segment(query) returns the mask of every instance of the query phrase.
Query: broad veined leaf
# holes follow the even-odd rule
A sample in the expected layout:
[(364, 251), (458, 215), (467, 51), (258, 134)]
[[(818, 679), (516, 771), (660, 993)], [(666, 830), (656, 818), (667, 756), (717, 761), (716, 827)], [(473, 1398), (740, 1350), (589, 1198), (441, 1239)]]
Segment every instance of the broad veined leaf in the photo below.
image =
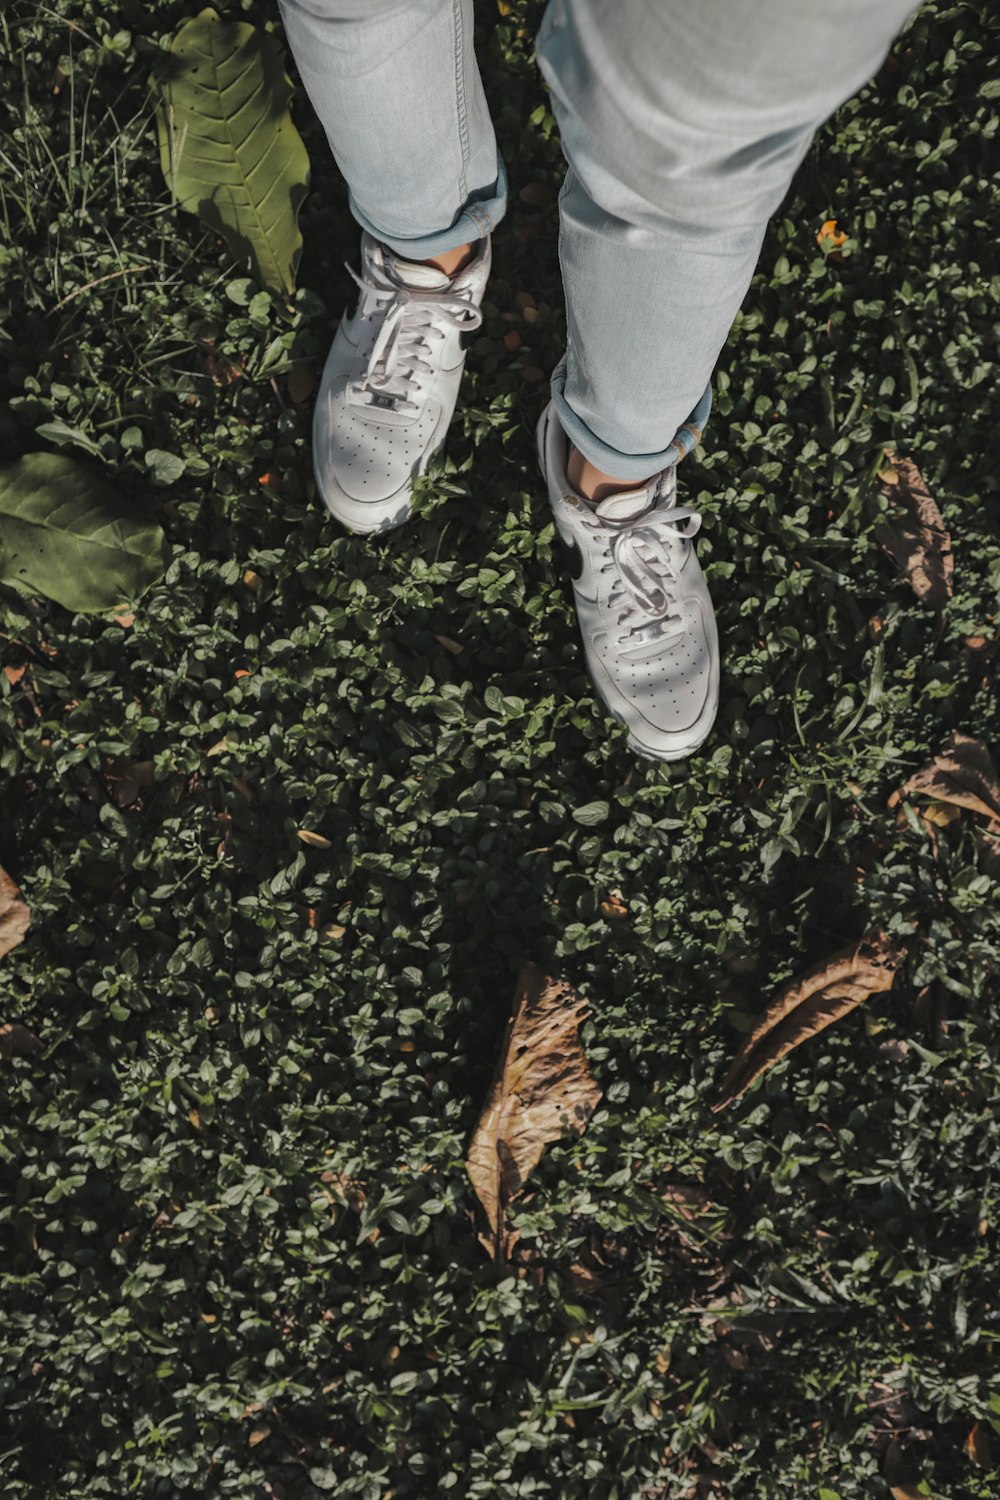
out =
[(162, 171), (178, 203), (224, 237), (236, 260), (248, 261), (257, 279), (272, 290), (291, 295), (302, 244), (297, 215), (309, 185), (309, 157), (287, 109), (292, 87), (278, 42), (267, 33), (244, 22), (223, 21), (210, 6), (182, 26), (153, 83), (159, 87), (157, 117)]
[(816, 964), (802, 976), (784, 985), (741, 1045), (723, 1083), (722, 1096), (712, 1109), (719, 1110), (743, 1093), (769, 1067), (792, 1050), (854, 1009), (872, 994), (891, 988), (902, 950), (884, 934), (878, 932)]
[(479, 1236), (492, 1255), (506, 1258), (517, 1239), (505, 1224), (505, 1210), (537, 1164), (547, 1144), (566, 1135), (581, 1134), (601, 1096), (580, 1043), (578, 1029), (588, 1012), (585, 1000), (567, 983), (548, 976), (531, 963), (522, 968), (494, 1079), (468, 1152), (466, 1168), (491, 1225), (492, 1237)]
[(77, 612), (100, 611), (135, 598), (164, 572), (169, 554), (161, 526), (136, 514), (135, 508), (91, 469), (67, 457), (48, 453), (33, 453), (0, 468), (0, 581), (20, 585)]

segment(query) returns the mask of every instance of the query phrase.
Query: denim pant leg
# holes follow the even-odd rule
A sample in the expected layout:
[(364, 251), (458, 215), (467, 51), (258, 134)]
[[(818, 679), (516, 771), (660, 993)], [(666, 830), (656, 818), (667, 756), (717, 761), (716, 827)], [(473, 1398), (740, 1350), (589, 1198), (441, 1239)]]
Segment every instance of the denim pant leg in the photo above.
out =
[(551, 393), (560, 422), (585, 459), (623, 480), (646, 478), (683, 456), (697, 441), (710, 407), (710, 376), (753, 274), (768, 219), (782, 199), (817, 127), (877, 70), (915, 0), (644, 0), (549, 0), (536, 40), (536, 58), (550, 89), (568, 169), (560, 195), (560, 259), (567, 309), (567, 349), (552, 375)]
[(347, 184), (349, 208), (358, 224), (406, 258), (426, 259), (487, 235), (501, 221), (507, 205), (507, 181), (473, 49), (473, 0), (277, 0), (287, 39), (304, 85)]

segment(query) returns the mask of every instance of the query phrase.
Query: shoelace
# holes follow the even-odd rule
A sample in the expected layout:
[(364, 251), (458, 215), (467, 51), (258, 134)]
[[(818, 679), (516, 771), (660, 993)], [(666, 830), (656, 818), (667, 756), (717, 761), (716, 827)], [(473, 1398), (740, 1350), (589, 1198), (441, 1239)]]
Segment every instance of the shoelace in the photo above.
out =
[(408, 392), (419, 388), (416, 371), (431, 373), (432, 367), (424, 356), (429, 352), (428, 340), (433, 337), (443, 339), (448, 331), (438, 325), (442, 321), (463, 332), (482, 326), (482, 313), (468, 299), (468, 295), (451, 288), (412, 288), (381, 284), (355, 272), (345, 261), (345, 267), (364, 294), (386, 309), (385, 319), (374, 343), (363, 378), (351, 385), (351, 398), (357, 405), (372, 405), (365, 397), (367, 392), (379, 392), (397, 397), (397, 409), (419, 411), (419, 405), (408, 398)]
[(605, 517), (583, 516), (584, 524), (597, 533), (610, 532), (605, 548), (606, 561), (598, 570), (603, 573), (613, 570), (616, 576), (608, 600), (609, 605), (625, 603), (616, 623), (628, 626), (619, 636), (620, 644), (635, 636), (642, 640), (652, 626), (681, 616), (674, 611), (674, 596), (671, 587), (678, 580), (668, 549), (668, 538), (673, 537), (689, 539), (697, 533), (702, 523), (701, 513), (687, 506), (663, 505), (633, 520), (618, 521)]

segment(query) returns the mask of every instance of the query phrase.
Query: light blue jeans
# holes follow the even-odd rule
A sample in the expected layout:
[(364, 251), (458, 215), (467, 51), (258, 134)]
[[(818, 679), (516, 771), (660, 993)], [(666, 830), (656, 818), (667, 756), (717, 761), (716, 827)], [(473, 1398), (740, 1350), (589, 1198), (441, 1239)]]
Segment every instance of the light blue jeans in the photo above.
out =
[[(915, 0), (549, 0), (535, 42), (537, 61), (549, 87), (567, 169), (559, 198), (559, 255), (567, 311), (567, 348), (551, 377), (551, 393), (562, 428), (587, 460), (618, 479), (643, 480), (682, 457), (698, 440), (710, 410), (710, 376), (751, 279), (767, 225), (819, 125), (878, 69)], [(422, 260), (481, 237), (496, 227), (506, 210), (508, 185), (473, 48), (473, 0), (277, 0), (292, 54), (348, 187), (350, 210), (359, 224), (403, 256)], [(494, 0), (484, 0), (484, 15), (495, 16)]]

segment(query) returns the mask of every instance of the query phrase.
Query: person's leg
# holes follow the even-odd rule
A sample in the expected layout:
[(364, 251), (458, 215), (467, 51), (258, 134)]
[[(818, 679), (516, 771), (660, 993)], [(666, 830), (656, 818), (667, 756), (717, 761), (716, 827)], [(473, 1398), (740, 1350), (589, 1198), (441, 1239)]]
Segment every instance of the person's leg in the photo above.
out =
[(348, 188), (350, 210), (362, 229), (360, 276), (348, 267), (361, 292), (355, 312), (341, 319), (322, 373), (313, 419), (313, 463), (317, 489), (330, 512), (351, 531), (372, 533), (400, 526), (412, 512), (413, 482), (443, 443), (456, 405), (466, 355), (463, 338), (482, 323), (480, 309), (491, 267), (492, 231), (505, 213), (507, 182), (473, 49), (473, 0), (278, 0), (289, 45)]
[(539, 66), (549, 85), (568, 169), (560, 197), (560, 255), (568, 322), (567, 350), (552, 376), (551, 394), (560, 423), (579, 454), (595, 471), (629, 484), (649, 479), (695, 445), (708, 414), (710, 375), (751, 280), (768, 220), (782, 199), (818, 125), (878, 69), (895, 35), (915, 8), (914, 0), (697, 0), (550, 0), (535, 43)]
[(447, 255), (492, 232), (507, 210), (507, 182), (473, 49), (473, 0), (279, 0), (279, 11), (297, 68), (347, 185), (350, 210), (361, 227), (402, 256), (412, 260), (444, 259), (441, 269), (457, 269)]
[(710, 375), (752, 276), (766, 227), (820, 123), (876, 70), (914, 0), (587, 0), (550, 0), (536, 42), (538, 61), (551, 90), (568, 169), (560, 196), (560, 260), (566, 297), (568, 337), (537, 432), (539, 458), (557, 531), (567, 550), (588, 671), (605, 708), (628, 727), (630, 745), (641, 754), (668, 761), (689, 755), (706, 740), (718, 709), (720, 656), (713, 604), (691, 540), (701, 524), (699, 512), (677, 502), (676, 463), (698, 441), (710, 410)]

